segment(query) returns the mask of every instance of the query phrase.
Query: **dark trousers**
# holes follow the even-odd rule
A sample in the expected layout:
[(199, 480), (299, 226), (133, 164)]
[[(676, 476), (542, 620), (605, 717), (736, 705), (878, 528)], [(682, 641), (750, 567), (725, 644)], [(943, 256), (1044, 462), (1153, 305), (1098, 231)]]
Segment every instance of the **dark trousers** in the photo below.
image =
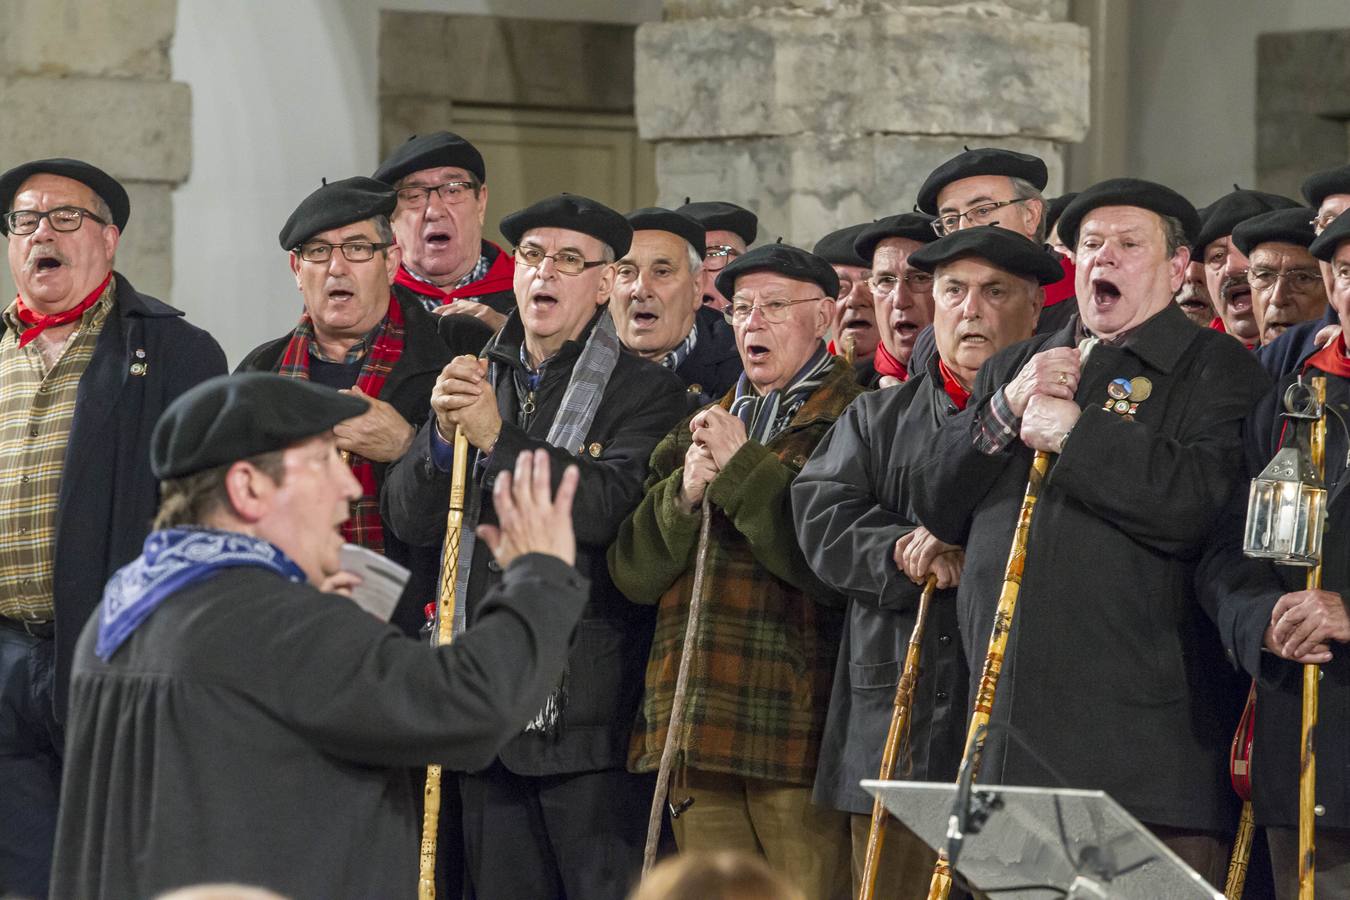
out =
[[(1315, 864), (1314, 889), (1317, 897), (1340, 898), (1350, 896), (1350, 829), (1317, 828), (1314, 835)], [(1266, 831), (1270, 849), (1271, 862), (1275, 877), (1276, 895), (1280, 900), (1294, 900), (1298, 895), (1299, 842), (1297, 827), (1267, 827)]]
[(24, 897), (45, 897), (48, 891), (59, 798), (63, 732), (54, 719), (52, 702), (54, 641), (0, 627), (0, 894), (12, 893)]
[(498, 762), (483, 772), (461, 776), (466, 867), (476, 900), (562, 900), (622, 900), (640, 876), (646, 828), (656, 778), (651, 775), (634, 775), (620, 769), (552, 776), (521, 776), (510, 772)]

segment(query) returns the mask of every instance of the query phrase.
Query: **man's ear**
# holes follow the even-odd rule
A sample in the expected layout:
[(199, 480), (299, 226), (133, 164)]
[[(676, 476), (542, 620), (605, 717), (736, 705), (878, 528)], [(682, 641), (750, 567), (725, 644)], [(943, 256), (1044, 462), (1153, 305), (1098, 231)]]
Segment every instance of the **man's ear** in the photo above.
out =
[(236, 516), (249, 523), (256, 522), (265, 515), (269, 507), (271, 495), (276, 486), (275, 481), (247, 461), (237, 461), (231, 465), (225, 475), (224, 486), (231, 506)]
[(301, 284), (300, 273), (303, 262), (300, 258), (298, 252), (292, 251), (289, 254), (289, 264), (296, 282), (297, 290), (302, 290)]

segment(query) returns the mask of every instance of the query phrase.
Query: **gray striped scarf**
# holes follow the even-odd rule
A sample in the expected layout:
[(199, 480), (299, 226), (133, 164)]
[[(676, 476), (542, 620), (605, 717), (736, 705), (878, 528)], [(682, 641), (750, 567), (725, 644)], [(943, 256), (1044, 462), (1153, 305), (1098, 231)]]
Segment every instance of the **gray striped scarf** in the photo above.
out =
[[(546, 440), (551, 445), (579, 455), (585, 450), (584, 440), (591, 427), (605, 390), (622, 351), (611, 315), (607, 309), (601, 313), (574, 366), (559, 407), (552, 421)], [(453, 631), (456, 636), (466, 628), (466, 600), (475, 542), (475, 529), (481, 516), (481, 489), (470, 490), (461, 530)], [(523, 730), (551, 734), (557, 731), (566, 702), (567, 671), (563, 672), (558, 684), (541, 709)], [(488, 380), (496, 391), (507, 367), (493, 360), (488, 367)], [(470, 472), (478, 484), (483, 462), (481, 452), (475, 451)], [(485, 356), (497, 346), (505, 329), (501, 329), (482, 351)]]

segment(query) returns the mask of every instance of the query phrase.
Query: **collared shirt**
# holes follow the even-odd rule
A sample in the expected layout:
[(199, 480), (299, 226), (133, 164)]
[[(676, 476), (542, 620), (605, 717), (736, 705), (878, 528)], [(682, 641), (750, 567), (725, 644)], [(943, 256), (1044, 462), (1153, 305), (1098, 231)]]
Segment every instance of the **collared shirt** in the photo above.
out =
[(480, 280), (486, 276), (491, 264), (489, 257), (485, 254), (481, 254), (475, 266), (464, 276), (451, 285), (443, 287), (435, 284), (428, 279), (421, 276), (405, 265), (404, 270), (413, 278), (431, 286), (441, 291), (448, 292), (463, 287)]
[(53, 576), (55, 524), (62, 469), (74, 416), (79, 382), (92, 357), (97, 339), (113, 306), (114, 281), (110, 281), (101, 298), (83, 314), (55, 364), (48, 370), (37, 341), (20, 349), (17, 336), (27, 327), (18, 318), (14, 301), (2, 313), (7, 328), (0, 340), (0, 616), (35, 622), (51, 621), (54, 617)]
[(381, 335), (388, 320), (387, 316), (351, 346), (341, 360), (329, 359), (323, 352), (317, 339), (310, 339), (309, 344), (309, 352), (311, 357), (322, 362), (337, 363), (349, 366), (363, 360), (375, 342)]

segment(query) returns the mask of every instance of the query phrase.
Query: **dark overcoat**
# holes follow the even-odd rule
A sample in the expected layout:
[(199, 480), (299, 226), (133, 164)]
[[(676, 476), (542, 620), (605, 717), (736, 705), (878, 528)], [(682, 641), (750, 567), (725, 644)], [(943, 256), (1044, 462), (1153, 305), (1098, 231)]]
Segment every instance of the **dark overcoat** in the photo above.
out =
[[(1084, 412), (1048, 471), (1031, 523), (1021, 589), (993, 714), (995, 723), (1007, 723), (1073, 787), (1105, 790), (1144, 823), (1194, 829), (1230, 828), (1234, 799), (1227, 778), (1228, 716), (1214, 672), (1223, 657), (1216, 632), (1192, 590), (1195, 561), (1204, 539), (1218, 520), (1242, 467), (1241, 422), (1270, 383), (1251, 353), (1229, 337), (1192, 324), (1172, 303), (1116, 345), (1098, 344), (1087, 360), (1075, 399)], [(990, 359), (980, 371), (969, 408), (943, 425), (924, 461), (910, 470), (908, 481), (920, 519), (941, 539), (966, 546), (965, 567), (957, 598), (972, 680), (980, 673), (1033, 453), (1019, 440), (990, 456), (974, 446), (979, 413), (1035, 352), (1074, 343), (1077, 319), (1064, 329), (1008, 348)], [(1057, 781), (1018, 743), (995, 731), (980, 774), (981, 781), (1046, 785)], [(1148, 378), (1152, 391), (1130, 418), (1103, 408), (1112, 379)]]
[[(1302, 666), (1263, 651), (1264, 634), (1274, 606), (1282, 593), (1305, 590), (1307, 569), (1274, 565), (1241, 555), (1242, 529), (1249, 491), (1244, 481), (1234, 491), (1230, 514), (1217, 553), (1206, 558), (1201, 587), (1210, 589), (1217, 600), (1219, 628), (1230, 659), (1258, 681), (1252, 779), (1253, 805), (1258, 825), (1297, 827), (1302, 685)], [(1350, 828), (1350, 646), (1332, 643), (1333, 660), (1321, 666), (1318, 703), (1316, 799), (1326, 814), (1317, 818), (1317, 827)], [(1325, 465), (1328, 499), (1322, 573), (1322, 587), (1350, 598), (1350, 477), (1345, 466), (1350, 445), (1336, 414), (1350, 422), (1350, 381), (1329, 374)], [(1284, 391), (1298, 377), (1291, 372), (1259, 404), (1248, 422), (1247, 454), (1249, 474), (1257, 475), (1280, 447)]]
[(121, 273), (114, 273), (115, 308), (107, 317), (77, 391), (76, 406), (62, 470), (55, 524), (53, 588), (56, 618), (56, 665), (53, 698), (58, 721), (64, 718), (69, 679), (76, 642), (85, 623), (100, 600), (105, 582), (116, 570), (137, 556), (159, 506), (159, 485), (150, 469), (150, 436), (161, 413), (173, 399), (201, 381), (227, 372), (226, 358), (218, 343), (205, 331), (186, 322), (182, 312), (153, 297), (139, 293)]
[[(895, 695), (922, 590), (896, 567), (892, 553), (897, 538), (914, 530), (918, 522), (905, 487), (905, 472), (925, 453), (942, 422), (959, 411), (943, 389), (933, 357), (929, 370), (897, 387), (870, 392), (855, 399), (817, 448), (791, 486), (798, 540), (810, 566), (826, 584), (849, 599), (813, 790), (815, 803), (854, 813), (870, 813), (874, 801), (859, 785), (860, 779), (877, 777), (894, 706)], [(934, 592), (921, 649), (921, 666), (910, 717), (909, 758), (900, 760), (895, 776), (911, 780), (951, 781), (957, 774), (966, 728), (967, 669), (957, 621), (955, 589)]]
[(689, 395), (687, 401), (690, 411), (722, 398), (725, 393), (735, 385), (743, 370), (732, 327), (719, 311), (705, 305), (696, 312), (695, 321), (697, 336), (694, 348), (675, 372), (685, 384)]
[[(519, 357), (524, 328), (513, 312), (489, 358), (507, 367), (496, 393), (503, 426), (493, 452), (471, 468), (472, 487), (479, 495), (482, 523), (496, 523), (490, 492), (499, 472), (512, 470), (519, 452), (541, 448), (550, 454), (555, 487), (567, 464), (577, 464), (581, 478), (572, 511), (577, 540), (576, 568), (591, 581), (590, 598), (569, 659), (566, 702), (558, 735), (522, 733), (499, 754), (505, 767), (520, 775), (551, 775), (625, 767), (632, 721), (642, 692), (643, 672), (650, 646), (654, 610), (629, 603), (611, 581), (605, 554), (622, 521), (640, 500), (649, 457), (657, 443), (684, 413), (684, 386), (671, 371), (628, 353), (620, 353), (585, 441), (586, 453), (552, 447), (545, 440), (593, 321), (577, 341), (568, 341), (547, 366), (536, 396), (536, 411), (525, 428), (518, 426), (520, 401), (511, 372), (523, 368)], [(441, 547), (451, 478), (432, 461), (432, 418), (422, 427), (407, 454), (388, 469), (382, 495), (382, 515), (401, 539), (413, 545)], [(467, 592), (467, 622), (472, 627), (482, 598), (501, 578), (500, 570), (481, 540), (476, 542)]]
[(165, 600), (106, 663), (94, 655), (98, 623), (92, 619), (78, 645), (52, 888), (53, 898), (149, 898), (167, 889), (206, 882), (246, 883), (296, 899), (415, 897), (420, 819), (411, 767), (435, 762), (454, 768), (481, 766), (531, 716), (555, 683), (587, 591), (583, 577), (556, 558), (533, 553), (512, 563), (500, 588), (481, 605), (479, 626), (452, 645), (434, 649), (409, 639), (344, 599), (257, 568), (236, 568), (189, 586)]
[[(430, 414), (430, 395), (440, 371), (455, 357), (462, 354), (477, 355), (491, 336), (490, 327), (467, 315), (439, 316), (428, 313), (411, 292), (396, 293), (405, 320), (405, 343), (403, 352), (387, 377), (378, 399), (388, 403), (415, 429), (420, 428)], [(425, 621), (424, 606), (435, 601), (439, 574), (440, 548), (412, 546), (402, 541), (386, 526), (385, 531), (385, 556), (409, 569), (411, 574), (390, 621), (408, 635), (416, 635)], [(288, 334), (255, 347), (240, 363), (235, 372), (277, 371), (292, 336)], [(372, 462), (377, 487), (382, 484), (389, 464)]]

